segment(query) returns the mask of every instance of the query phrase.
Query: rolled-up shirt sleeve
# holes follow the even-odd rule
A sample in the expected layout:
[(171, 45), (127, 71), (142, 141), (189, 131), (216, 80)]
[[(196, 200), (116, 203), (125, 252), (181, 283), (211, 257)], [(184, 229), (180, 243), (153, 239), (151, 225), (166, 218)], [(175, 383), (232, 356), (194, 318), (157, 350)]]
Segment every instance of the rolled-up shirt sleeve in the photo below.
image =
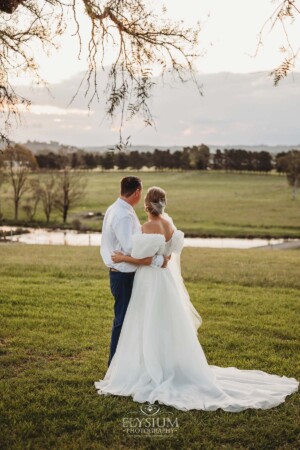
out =
[(132, 247), (132, 221), (130, 217), (124, 217), (120, 219), (119, 219), (117, 223), (114, 227), (114, 231), (117, 239), (123, 249), (127, 255), (131, 255)]

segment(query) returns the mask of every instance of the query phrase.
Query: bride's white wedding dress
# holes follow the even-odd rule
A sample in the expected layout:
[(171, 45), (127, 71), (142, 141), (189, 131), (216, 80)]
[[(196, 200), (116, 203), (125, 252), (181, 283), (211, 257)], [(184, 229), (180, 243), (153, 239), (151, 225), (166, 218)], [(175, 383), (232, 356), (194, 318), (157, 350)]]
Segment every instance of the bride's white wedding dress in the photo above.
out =
[(116, 352), (103, 380), (94, 383), (99, 395), (109, 395), (132, 396), (133, 400), (140, 403), (147, 402), (169, 405), (181, 410), (215, 410), (220, 408), (226, 411), (236, 412), (249, 408), (258, 408), (265, 409), (274, 407), (285, 401), (286, 396), (298, 390), (299, 383), (296, 379), (269, 374), (259, 370), (241, 370), (234, 367), (224, 368), (208, 364), (197, 335), (197, 330), (201, 324), (201, 318), (192, 304), (182, 279), (180, 265), (180, 254), (183, 247), (184, 234), (174, 226), (171, 218), (164, 212), (164, 217), (169, 219), (174, 229), (172, 237), (167, 243), (164, 236), (159, 234), (134, 234), (132, 257), (142, 258), (156, 254), (173, 255), (166, 269), (139, 266), (135, 275), (132, 294), (124, 321)]

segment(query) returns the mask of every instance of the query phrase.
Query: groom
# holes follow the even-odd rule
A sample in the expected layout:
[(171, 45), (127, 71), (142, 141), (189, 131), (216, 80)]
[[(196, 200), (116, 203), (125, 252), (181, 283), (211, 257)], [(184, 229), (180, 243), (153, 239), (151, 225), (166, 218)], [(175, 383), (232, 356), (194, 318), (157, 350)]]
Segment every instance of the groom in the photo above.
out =
[(111, 291), (115, 301), (114, 306), (114, 320), (113, 322), (108, 367), (116, 350), (124, 319), (131, 295), (134, 277), (138, 265), (150, 265), (157, 268), (166, 267), (168, 262), (169, 258), (162, 255), (140, 259), (135, 259), (134, 264), (126, 262), (114, 263), (111, 258), (112, 253), (118, 251), (130, 256), (132, 248), (132, 238), (133, 234), (141, 232), (141, 226), (133, 207), (139, 203), (142, 193), (142, 183), (140, 179), (132, 176), (121, 179), (121, 190), (119, 198), (106, 210), (103, 222), (100, 253), (105, 265), (109, 268), (110, 284)]

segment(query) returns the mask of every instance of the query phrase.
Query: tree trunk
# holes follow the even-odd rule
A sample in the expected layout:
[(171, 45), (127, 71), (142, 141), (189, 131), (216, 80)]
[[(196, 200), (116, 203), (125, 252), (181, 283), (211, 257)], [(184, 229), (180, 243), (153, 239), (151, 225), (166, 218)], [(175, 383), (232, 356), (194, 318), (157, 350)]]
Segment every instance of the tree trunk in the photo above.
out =
[(297, 179), (296, 177), (294, 184), (293, 183), (292, 196), (292, 200), (296, 200), (297, 186)]
[(63, 211), (63, 222), (65, 225), (67, 218), (68, 212), (68, 208), (65, 207)]
[(16, 220), (17, 222), (18, 218), (18, 214), (19, 200), (17, 199), (15, 199), (14, 204), (14, 211), (15, 215), (14, 220)]

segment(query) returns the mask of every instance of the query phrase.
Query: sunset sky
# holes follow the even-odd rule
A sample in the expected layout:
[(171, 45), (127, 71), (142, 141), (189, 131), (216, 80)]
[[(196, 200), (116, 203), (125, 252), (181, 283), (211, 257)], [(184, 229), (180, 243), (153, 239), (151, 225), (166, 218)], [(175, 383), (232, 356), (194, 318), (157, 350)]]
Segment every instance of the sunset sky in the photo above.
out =
[[(158, 82), (151, 104), (156, 124), (156, 129), (144, 128), (141, 118), (125, 124), (124, 136), (131, 134), (133, 144), (170, 145), (191, 145), (203, 142), (222, 145), (233, 144), (300, 144), (299, 126), (295, 117), (300, 116), (300, 84), (299, 61), (294, 73), (275, 88), (268, 73), (282, 61), (283, 55), (278, 48), (285, 44), (282, 28), (278, 24), (269, 35), (269, 24), (265, 30), (264, 43), (255, 58), (250, 56), (255, 54), (259, 31), (279, 2), (268, 0), (190, 0), (180, 1), (165, 0), (169, 17), (193, 25), (198, 19), (202, 25), (199, 46), (200, 51), (206, 50), (206, 54), (198, 60), (199, 80), (203, 85), (204, 97), (199, 96), (192, 85), (183, 86), (178, 83), (172, 87), (164, 88)], [(48, 80), (52, 96), (40, 88), (31, 89), (23, 79), (17, 80), (18, 88), (33, 99), (33, 108), (26, 115), (24, 124), (13, 133), (12, 138), (19, 141), (34, 140), (56, 140), (64, 143), (84, 146), (113, 144), (118, 138), (118, 122), (103, 121), (103, 103), (93, 105), (92, 112), (88, 112), (86, 99), (79, 97), (72, 106), (67, 107), (86, 67), (84, 51), (80, 62), (77, 58), (78, 42), (71, 34), (75, 31), (70, 27), (64, 37), (60, 51), (50, 57), (39, 54), (38, 59), (43, 76)], [(299, 21), (290, 28), (290, 40), (298, 49), (296, 31), (299, 26)], [(79, 19), (83, 30), (89, 27), (83, 12)], [(150, 3), (160, 6), (159, 0)], [(108, 56), (105, 64), (111, 64)]]

